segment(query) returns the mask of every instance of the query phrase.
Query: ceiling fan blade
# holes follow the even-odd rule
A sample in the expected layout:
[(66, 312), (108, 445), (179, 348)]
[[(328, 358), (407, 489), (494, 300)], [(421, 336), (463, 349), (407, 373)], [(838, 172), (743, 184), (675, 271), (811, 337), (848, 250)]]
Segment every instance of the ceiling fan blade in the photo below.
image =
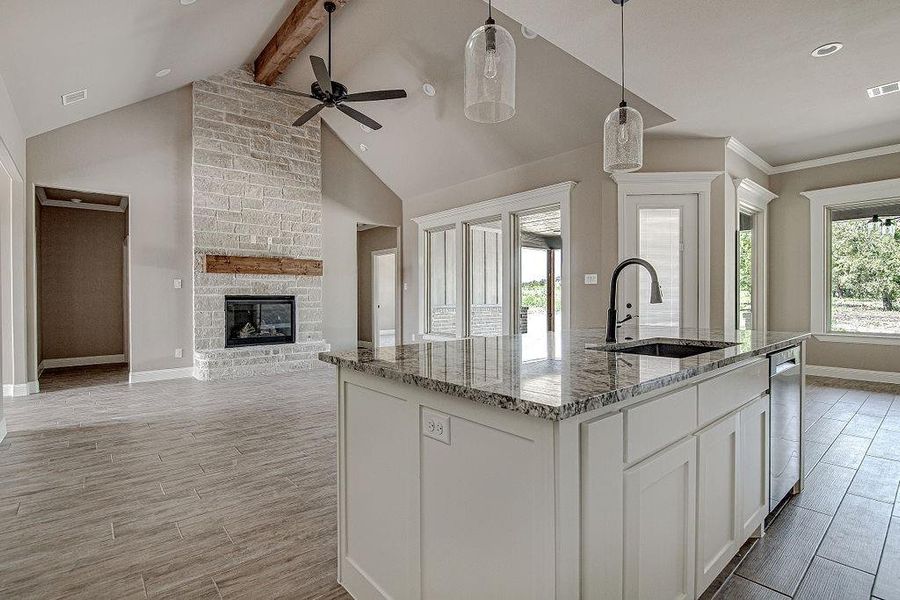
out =
[(307, 98), (314, 98), (309, 94), (289, 89), (273, 87), (260, 84), (245, 82), (241, 82), (241, 86), (252, 89), (258, 89), (289, 95)]
[(365, 125), (373, 130), (381, 129), (382, 125), (360, 112), (350, 107), (340, 104), (335, 107), (340, 111), (357, 121)]
[(333, 94), (333, 88), (330, 76), (325, 61), (321, 57), (315, 56), (310, 56), (310, 59), (313, 70), (320, 87), (323, 92), (329, 95)]
[(320, 103), (310, 109), (298, 118), (293, 124), (293, 126), (298, 127), (302, 126), (310, 120), (322, 110), (326, 105)]
[(346, 102), (357, 102), (374, 101), (394, 99), (406, 98), (407, 94), (405, 90), (399, 89), (393, 90), (383, 90), (355, 93), (347, 95), (344, 100)]

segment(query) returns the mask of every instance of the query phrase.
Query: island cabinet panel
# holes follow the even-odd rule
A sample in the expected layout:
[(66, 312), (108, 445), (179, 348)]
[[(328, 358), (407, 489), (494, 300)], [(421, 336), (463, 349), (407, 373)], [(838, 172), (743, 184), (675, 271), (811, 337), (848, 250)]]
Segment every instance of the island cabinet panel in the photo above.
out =
[(696, 439), (692, 436), (625, 470), (624, 597), (630, 600), (693, 600), (695, 587), (696, 491)]
[(740, 506), (742, 541), (746, 541), (762, 524), (768, 512), (769, 483), (768, 468), (769, 436), (769, 395), (763, 395), (740, 411), (740, 437), (741, 441), (740, 462), (741, 499)]
[(743, 541), (741, 537), (742, 531), (739, 511), (741, 454), (740, 441), (740, 415), (735, 413), (697, 433), (698, 449), (697, 572), (696, 577), (698, 593), (704, 591), (736, 553)]
[(543, 456), (544, 447), (522, 434), (453, 415), (450, 421), (451, 445), (425, 437), (421, 440), (421, 570), (423, 598), (493, 598), (540, 599), (552, 597), (552, 586), (546, 577), (546, 560), (552, 561), (552, 534), (547, 537), (546, 525), (553, 520), (552, 506), (544, 506), (548, 475), (542, 469), (550, 456)]
[[(351, 592), (373, 588), (383, 590), (386, 596), (397, 600), (413, 598), (410, 582), (413, 577), (410, 551), (414, 530), (410, 529), (413, 518), (410, 493), (415, 484), (415, 472), (411, 467), (410, 458), (415, 439), (408, 430), (410, 405), (403, 399), (350, 383), (345, 383), (339, 418), (343, 441), (341, 451), (343, 455), (340, 532), (342, 560), (341, 578)], [(371, 597), (364, 594), (356, 598)]]
[(582, 542), (581, 595), (583, 599), (621, 600), (623, 589), (623, 492), (623, 417), (620, 412), (581, 425), (582, 457), (581, 463), (582, 477)]
[(693, 386), (667, 394), (631, 408), (625, 411), (626, 441), (626, 462), (633, 463), (692, 433), (697, 427), (697, 386)]

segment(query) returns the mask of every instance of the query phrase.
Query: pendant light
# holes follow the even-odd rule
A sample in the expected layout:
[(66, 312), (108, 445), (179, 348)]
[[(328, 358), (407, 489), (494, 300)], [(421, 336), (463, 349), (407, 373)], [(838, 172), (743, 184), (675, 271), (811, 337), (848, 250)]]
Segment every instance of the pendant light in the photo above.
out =
[(515, 88), (516, 48), (512, 35), (504, 28), (496, 24), (492, 16), (492, 4), (489, 0), (489, 13), (484, 25), (476, 29), (469, 37), (465, 51), (465, 114), (468, 119), (481, 123), (498, 123), (513, 117), (515, 113)]
[(607, 117), (604, 124), (604, 170), (609, 173), (620, 173), (636, 171), (642, 167), (643, 153), (643, 120), (641, 114), (635, 109), (628, 106), (625, 100), (625, 51), (624, 28), (624, 4), (629, 0), (611, 0), (620, 7), (621, 19), (621, 50), (622, 80), (621, 84), (622, 98), (618, 108), (614, 109)]

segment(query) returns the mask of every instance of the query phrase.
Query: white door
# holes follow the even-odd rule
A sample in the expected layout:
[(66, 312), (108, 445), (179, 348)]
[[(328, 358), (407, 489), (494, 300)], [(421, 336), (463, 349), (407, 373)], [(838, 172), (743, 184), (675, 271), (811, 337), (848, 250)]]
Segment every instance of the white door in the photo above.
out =
[[(670, 195), (629, 195), (626, 199), (625, 216), (620, 233), (623, 237), (623, 258), (640, 257), (650, 262), (657, 270), (663, 295), (663, 304), (650, 304), (650, 277), (646, 270), (638, 267), (630, 267), (623, 272), (619, 298), (619, 316), (629, 313), (640, 315), (639, 324), (688, 328), (697, 328), (699, 321), (699, 199), (697, 194), (674, 194)], [(628, 302), (634, 308), (628, 309)]]
[(632, 600), (693, 600), (695, 587), (696, 483), (696, 439), (692, 437), (656, 454), (625, 472), (625, 568), (624, 597)]
[(375, 347), (394, 346), (396, 337), (396, 304), (395, 300), (396, 290), (396, 251), (392, 249), (373, 252), (372, 274), (373, 334), (372, 339)]
[(698, 476), (697, 561), (696, 583), (698, 592), (706, 589), (737, 552), (743, 541), (740, 537), (742, 532), (739, 513), (740, 483), (740, 466), (739, 415), (735, 413), (697, 434), (699, 451)]

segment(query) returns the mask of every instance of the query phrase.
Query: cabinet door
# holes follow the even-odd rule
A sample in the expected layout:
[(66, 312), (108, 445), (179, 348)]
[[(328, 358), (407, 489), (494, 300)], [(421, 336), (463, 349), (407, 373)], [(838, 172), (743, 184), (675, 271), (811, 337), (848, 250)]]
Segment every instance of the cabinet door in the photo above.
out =
[(769, 407), (769, 395), (763, 395), (743, 409), (740, 414), (740, 481), (741, 493), (740, 510), (742, 531), (741, 542), (746, 541), (763, 522), (768, 512), (768, 498)]
[(650, 457), (625, 472), (625, 598), (644, 600), (694, 600), (696, 491), (696, 439), (691, 437)]
[(702, 593), (737, 552), (742, 542), (739, 538), (742, 530), (739, 516), (740, 482), (740, 466), (739, 415), (736, 413), (714, 424), (697, 434), (699, 453), (698, 475), (697, 559), (696, 563), (697, 591)]

